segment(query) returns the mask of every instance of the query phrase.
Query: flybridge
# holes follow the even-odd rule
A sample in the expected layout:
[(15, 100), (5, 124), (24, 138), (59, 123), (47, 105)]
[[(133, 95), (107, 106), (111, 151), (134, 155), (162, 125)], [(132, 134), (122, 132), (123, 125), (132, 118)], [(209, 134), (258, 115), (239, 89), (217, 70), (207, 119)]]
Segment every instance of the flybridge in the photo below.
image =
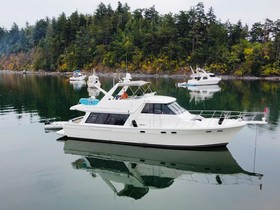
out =
[(119, 83), (118, 82), (117, 87), (122, 87), (126, 92), (130, 92), (131, 94), (131, 96), (139, 96), (150, 93), (154, 93), (151, 88), (151, 83), (149, 82), (143, 81), (139, 80), (141, 81), (131, 81)]
[(135, 81), (130, 81), (131, 77), (129, 73), (127, 73), (125, 78), (118, 83), (114, 85), (112, 89), (108, 92), (107, 92), (101, 88), (96, 87), (99, 89), (105, 94), (101, 101), (108, 100), (117, 100), (121, 99), (122, 94), (127, 93), (130, 99), (131, 98), (139, 98), (147, 94), (155, 95), (157, 93), (152, 91), (150, 82), (142, 81), (143, 80)]

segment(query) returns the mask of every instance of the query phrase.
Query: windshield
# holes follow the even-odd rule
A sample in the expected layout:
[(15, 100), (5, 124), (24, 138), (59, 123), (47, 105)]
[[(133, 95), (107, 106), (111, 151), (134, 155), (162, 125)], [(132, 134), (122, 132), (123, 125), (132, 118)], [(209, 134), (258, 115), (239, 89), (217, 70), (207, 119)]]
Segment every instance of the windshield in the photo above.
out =
[(173, 110), (171, 111), (175, 114), (180, 114), (186, 111), (183, 107), (182, 107), (176, 102), (172, 102), (174, 103), (171, 103), (167, 105), (170, 110)]

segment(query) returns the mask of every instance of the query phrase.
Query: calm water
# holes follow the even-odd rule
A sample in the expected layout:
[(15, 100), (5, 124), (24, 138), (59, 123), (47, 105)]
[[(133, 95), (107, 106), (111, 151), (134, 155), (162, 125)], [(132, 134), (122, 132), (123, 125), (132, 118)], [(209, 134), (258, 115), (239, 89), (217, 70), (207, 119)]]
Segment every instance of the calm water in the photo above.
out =
[[(45, 133), (44, 122), (48, 120), (67, 120), (81, 114), (68, 110), (70, 106), (76, 104), (81, 97), (86, 97), (95, 93), (89, 92), (84, 84), (71, 84), (64, 76), (28, 75), (16, 74), (0, 71), (0, 177), (0, 210), (60, 209), (74, 210), (79, 209), (133, 209), (137, 210), (158, 209), (164, 210), (173, 209), (280, 209), (280, 140), (279, 111), (280, 83), (264, 81), (230, 81), (222, 80), (219, 86), (207, 90), (191, 90), (175, 87), (175, 83), (182, 82), (182, 78), (175, 79), (167, 78), (146, 78), (153, 83), (153, 87), (158, 93), (177, 97), (180, 104), (187, 109), (217, 109), (253, 111), (263, 111), (264, 107), (268, 107), (270, 111), (269, 124), (261, 127), (250, 126), (241, 130), (224, 150), (212, 151), (184, 151), (164, 150), (95, 143), (84, 143), (76, 141), (57, 141), (58, 135), (54, 132)], [(113, 79), (108, 77), (100, 77), (103, 88), (108, 90), (112, 85)]]

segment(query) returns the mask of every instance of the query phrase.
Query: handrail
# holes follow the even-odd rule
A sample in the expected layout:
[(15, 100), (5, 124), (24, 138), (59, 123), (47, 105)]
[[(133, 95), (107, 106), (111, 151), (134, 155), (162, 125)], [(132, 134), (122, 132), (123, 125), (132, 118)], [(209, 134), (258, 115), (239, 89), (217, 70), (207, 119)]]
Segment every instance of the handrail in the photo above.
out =
[(267, 113), (263, 112), (250, 112), (234, 111), (214, 110), (187, 110), (192, 114), (197, 115), (203, 117), (212, 119), (215, 118), (233, 119), (237, 119), (241, 121), (246, 121), (249, 125), (251, 121), (252, 124), (262, 124), (266, 122), (267, 120)]

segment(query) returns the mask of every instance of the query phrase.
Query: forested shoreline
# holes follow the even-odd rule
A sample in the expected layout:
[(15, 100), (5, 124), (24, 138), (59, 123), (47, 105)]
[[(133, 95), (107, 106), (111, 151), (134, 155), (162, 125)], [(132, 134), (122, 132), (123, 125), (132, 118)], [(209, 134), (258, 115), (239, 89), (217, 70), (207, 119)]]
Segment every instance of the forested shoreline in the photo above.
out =
[(42, 70), (51, 72), (55, 71), (64, 72), (80, 69), (90, 71), (94, 68), (100, 72), (109, 72), (117, 69), (121, 71), (126, 69), (133, 73), (158, 74), (178, 74), (188, 72), (190, 66), (199, 66), (221, 75), (248, 76), (266, 77), (267, 76), (280, 76), (280, 19), (275, 21), (266, 19), (264, 23), (258, 22), (249, 27), (240, 21), (236, 23), (227, 22), (223, 23), (215, 16), (213, 8), (205, 11), (203, 3), (199, 3), (187, 11), (182, 11), (177, 14), (170, 14), (160, 15), (154, 7), (132, 11), (128, 5), (119, 3), (115, 11), (111, 6), (100, 3), (92, 15), (80, 14), (76, 11), (67, 18), (64, 12), (57, 18), (46, 18), (38, 20), (35, 25), (27, 25), (21, 29), (15, 22), (10, 30), (0, 27), (0, 69), (13, 70), (30, 70), (35, 71)]

